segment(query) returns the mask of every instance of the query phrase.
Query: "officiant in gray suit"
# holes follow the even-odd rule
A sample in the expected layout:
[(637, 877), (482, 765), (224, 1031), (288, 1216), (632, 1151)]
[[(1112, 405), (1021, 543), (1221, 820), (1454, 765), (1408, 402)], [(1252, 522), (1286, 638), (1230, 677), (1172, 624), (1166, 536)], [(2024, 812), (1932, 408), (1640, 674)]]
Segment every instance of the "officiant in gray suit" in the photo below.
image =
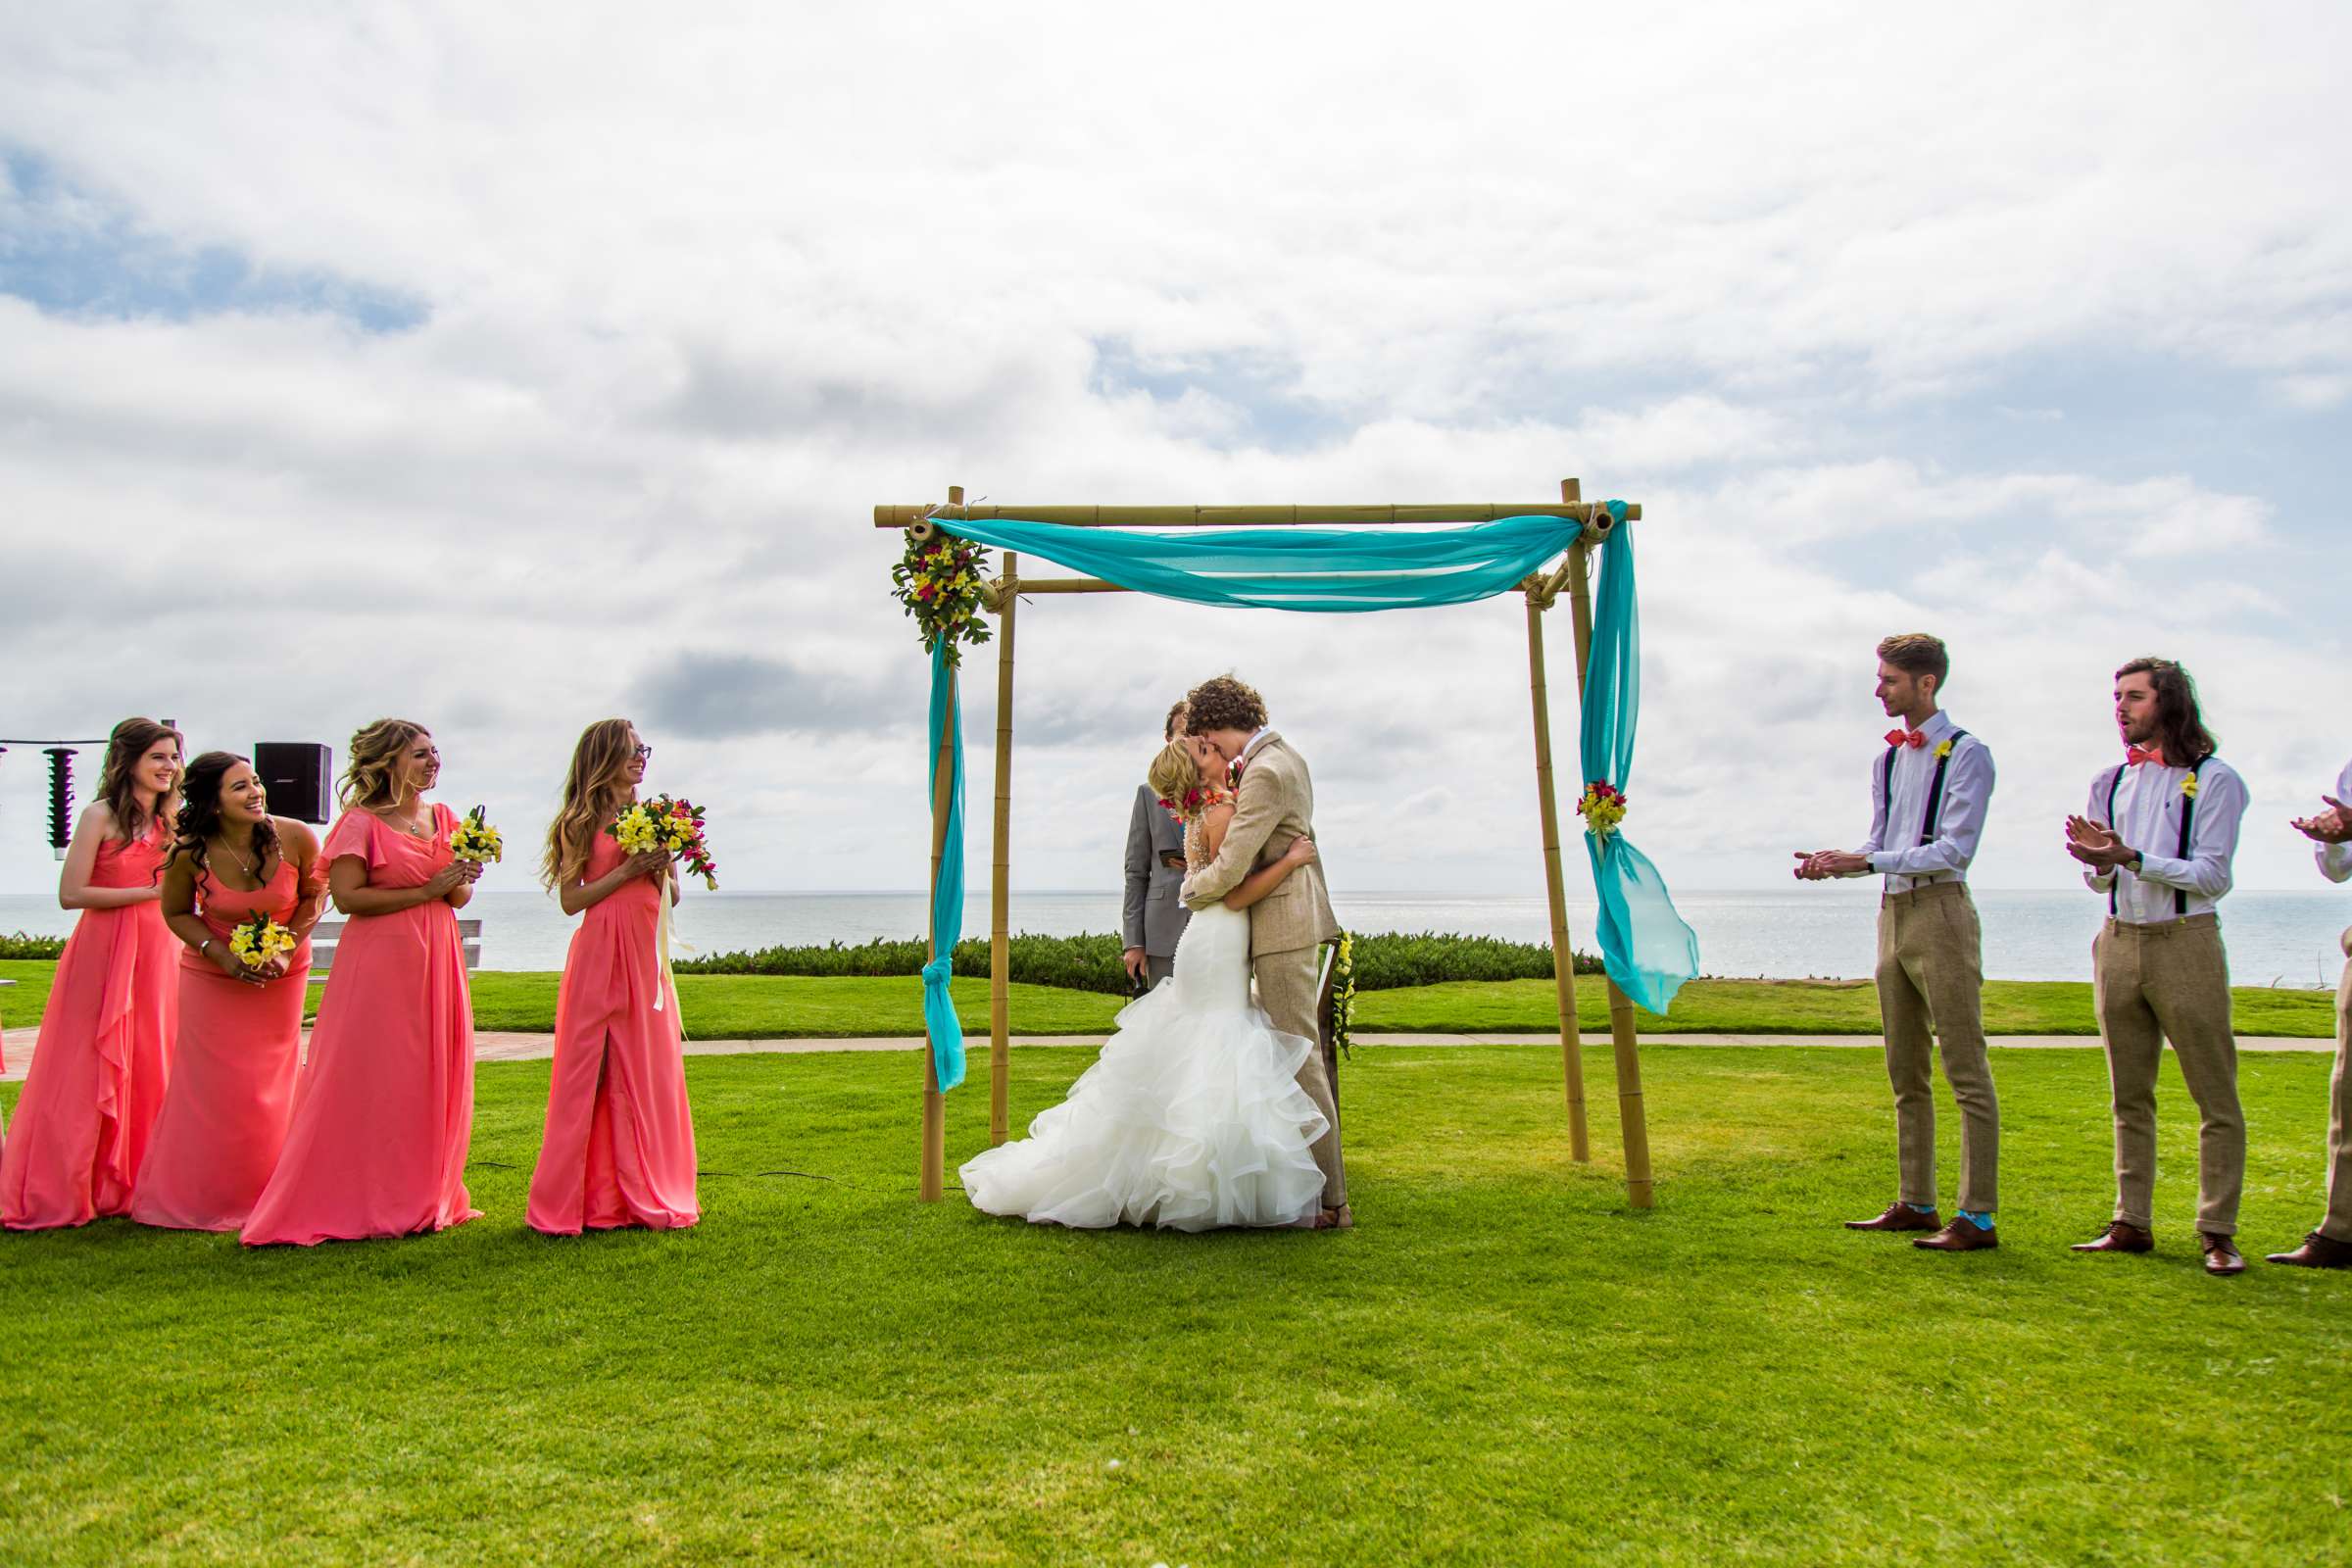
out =
[[(1123, 963), (1128, 974), (1156, 986), (1172, 974), (1174, 955), (1190, 914), (1179, 898), (1186, 870), (1182, 829), (1149, 785), (1139, 786), (1132, 809), (1126, 847), (1123, 914)], [(1180, 702), (1170, 709), (1163, 726), (1163, 741), (1173, 741), (1181, 731), (1186, 706)]]

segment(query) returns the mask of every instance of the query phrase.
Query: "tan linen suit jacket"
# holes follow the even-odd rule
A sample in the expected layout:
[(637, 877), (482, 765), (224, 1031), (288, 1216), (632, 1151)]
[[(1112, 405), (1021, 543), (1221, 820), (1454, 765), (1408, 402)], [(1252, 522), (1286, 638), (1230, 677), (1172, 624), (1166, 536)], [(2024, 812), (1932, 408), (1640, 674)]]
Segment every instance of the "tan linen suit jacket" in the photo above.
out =
[[(1271, 730), (1247, 757), (1235, 808), (1217, 858), (1186, 880), (1183, 900), (1189, 908), (1203, 908), (1221, 900), (1254, 868), (1277, 859), (1298, 836), (1312, 837), (1313, 790), (1306, 762)], [(1328, 897), (1323, 865), (1319, 858), (1294, 871), (1279, 887), (1250, 909), (1251, 956), (1306, 949), (1337, 938), (1340, 929)]]

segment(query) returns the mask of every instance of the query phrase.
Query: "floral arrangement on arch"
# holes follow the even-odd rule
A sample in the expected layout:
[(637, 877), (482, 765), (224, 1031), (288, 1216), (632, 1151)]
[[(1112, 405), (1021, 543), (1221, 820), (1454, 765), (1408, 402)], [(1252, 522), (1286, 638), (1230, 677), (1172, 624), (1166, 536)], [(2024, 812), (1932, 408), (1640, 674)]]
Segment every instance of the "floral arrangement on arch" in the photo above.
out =
[(949, 665), (960, 667), (960, 646), (986, 644), (991, 635), (984, 616), (981, 588), (986, 565), (985, 548), (927, 522), (917, 522), (906, 529), (906, 542), (901, 561), (891, 569), (895, 595), (907, 614), (915, 618), (927, 653), (945, 642)]
[(1618, 831), (1627, 810), (1627, 800), (1622, 792), (1604, 781), (1596, 781), (1588, 785), (1576, 808), (1577, 812), (1585, 817), (1587, 830), (1595, 840), (1604, 841)]

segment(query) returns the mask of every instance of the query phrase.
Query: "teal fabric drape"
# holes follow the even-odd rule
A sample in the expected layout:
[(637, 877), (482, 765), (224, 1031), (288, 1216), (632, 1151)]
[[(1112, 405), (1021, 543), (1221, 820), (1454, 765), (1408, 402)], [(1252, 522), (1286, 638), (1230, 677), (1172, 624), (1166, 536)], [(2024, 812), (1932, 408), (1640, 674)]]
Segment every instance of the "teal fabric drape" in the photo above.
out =
[(1196, 603), (1322, 612), (1348, 612), (1466, 603), (1502, 593), (1577, 540), (1582, 522), (1545, 516), (1517, 516), (1476, 525), (1437, 530), (1267, 528), (1152, 531), (1078, 527), (1014, 520), (979, 521), (937, 519), (948, 532), (998, 547), (1044, 556), (1056, 564), (1133, 590)]
[[(1203, 604), (1339, 613), (1466, 603), (1501, 594), (1577, 541), (1581, 521), (1525, 514), (1475, 525), (1433, 530), (1268, 528), (1162, 531), (1087, 528), (1019, 520), (932, 519), (948, 533), (1034, 556), (1136, 591)], [(1597, 709), (1590, 692), (1585, 702), (1585, 776), (1592, 779), (1595, 755), (1613, 760), (1612, 782), (1620, 782), (1632, 753), (1638, 694), (1638, 649), (1629, 550), (1620, 575), (1613, 541), (1594, 630), (1594, 674), (1598, 675), (1605, 633), (1622, 698)], [(948, 956), (959, 932), (963, 894), (962, 760), (959, 732), (946, 749), (953, 773), (948, 837), (931, 911), (942, 956), (924, 970), (926, 1019), (943, 1091), (962, 1078), (962, 1037), (948, 995)], [(1640, 959), (1656, 946), (1648, 927), (1660, 908), (1686, 944), (1690, 934), (1674, 914), (1653, 865), (1625, 845), (1620, 833), (1592, 856), (1603, 907), (1599, 936), (1612, 973), (1640, 977)], [(954, 676), (943, 642), (933, 652), (929, 735), (937, 767)], [(1625, 989), (1660, 1013), (1680, 979)], [(1605, 715), (1607, 745), (1594, 754), (1595, 711)]]
[[(959, 705), (953, 700), (954, 684), (947, 659), (949, 645), (944, 638), (933, 649), (928, 727), (931, 764), (927, 775), (932, 803), (938, 799), (938, 770), (944, 750), (952, 775), (943, 854), (933, 894), (932, 915), (936, 956), (921, 969), (926, 1029), (932, 1048), (936, 1087), (943, 1093), (961, 1084), (964, 1074), (964, 1041), (950, 994), (953, 953), (960, 938), (964, 894), (963, 824), (965, 798)], [(949, 735), (943, 748), (943, 729)]]
[[(1696, 936), (1681, 918), (1654, 864), (1628, 840), (1622, 829), (1604, 838), (1585, 835), (1599, 903), (1598, 937), (1607, 973), (1630, 998), (1652, 1013), (1665, 1014), (1676, 991), (1698, 972)], [(1632, 531), (1621, 503), (1611, 502), (1617, 521), (1599, 552), (1599, 580), (1594, 593), (1592, 637), (1582, 703), (1580, 756), (1585, 784), (1604, 782), (1623, 792), (1628, 789), (1640, 706), (1639, 617)]]

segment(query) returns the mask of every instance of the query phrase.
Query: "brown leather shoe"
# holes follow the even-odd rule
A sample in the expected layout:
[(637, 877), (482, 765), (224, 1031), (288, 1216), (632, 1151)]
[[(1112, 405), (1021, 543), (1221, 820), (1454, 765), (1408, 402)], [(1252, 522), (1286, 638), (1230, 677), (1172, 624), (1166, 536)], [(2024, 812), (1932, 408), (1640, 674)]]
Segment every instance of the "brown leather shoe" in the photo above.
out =
[(2153, 1250), (2155, 1243), (2152, 1231), (2118, 1220), (2111, 1222), (2097, 1239), (2082, 1244), (2075, 1244), (2070, 1250), (2080, 1252), (2107, 1252), (2145, 1253)]
[(2307, 1235), (2300, 1247), (2290, 1251), (2268, 1254), (2267, 1261), (2278, 1264), (2327, 1269), (2352, 1269), (2352, 1244), (2334, 1240), (2315, 1231)]
[(1934, 1209), (1923, 1213), (1898, 1200), (1874, 1219), (1844, 1222), (1845, 1228), (1858, 1231), (1881, 1232), (1936, 1231), (1941, 1228), (1941, 1222)]
[(2227, 1276), (2242, 1273), (2246, 1266), (2245, 1261), (2230, 1236), (2199, 1232), (2199, 1241), (2205, 1254), (2204, 1267), (2208, 1275)]
[(1934, 1235), (1915, 1239), (1912, 1244), (1916, 1248), (1935, 1250), (1957, 1251), (1994, 1249), (1999, 1245), (1994, 1229), (1982, 1228), (1967, 1218), (1956, 1217)]

